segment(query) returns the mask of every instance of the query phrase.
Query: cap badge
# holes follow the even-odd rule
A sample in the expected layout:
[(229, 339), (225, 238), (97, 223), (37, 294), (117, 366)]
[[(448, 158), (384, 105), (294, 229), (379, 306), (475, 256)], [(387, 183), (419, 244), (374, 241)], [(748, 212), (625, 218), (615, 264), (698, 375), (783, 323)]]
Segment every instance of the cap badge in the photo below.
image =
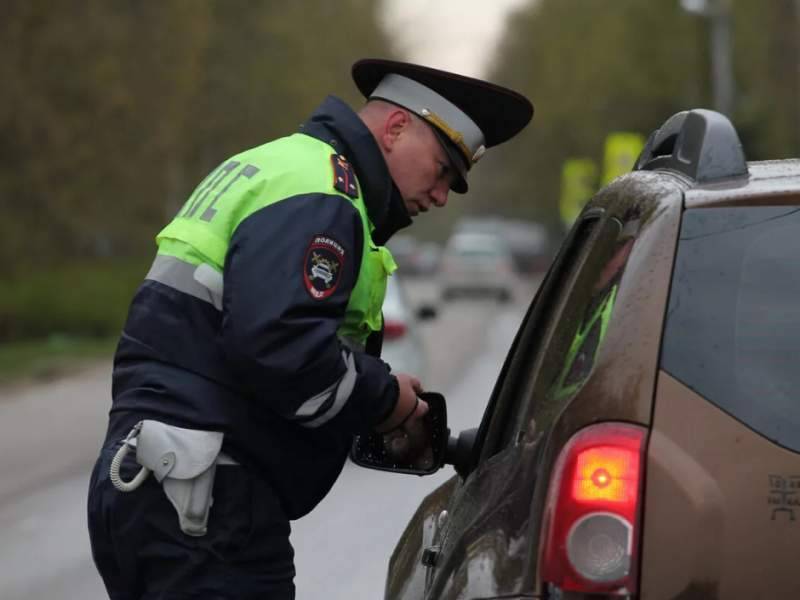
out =
[(428, 109), (424, 108), (420, 110), (420, 115), (442, 132), (458, 147), (465, 159), (471, 155), (471, 151), (466, 144), (462, 133), (454, 129), (438, 115)]

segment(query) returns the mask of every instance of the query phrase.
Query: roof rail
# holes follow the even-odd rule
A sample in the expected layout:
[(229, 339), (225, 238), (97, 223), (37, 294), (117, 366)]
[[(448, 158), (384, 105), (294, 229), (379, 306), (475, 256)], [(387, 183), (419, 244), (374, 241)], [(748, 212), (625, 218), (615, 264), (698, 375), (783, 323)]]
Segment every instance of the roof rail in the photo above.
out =
[(680, 112), (667, 119), (662, 126), (651, 134), (635, 164), (634, 170), (671, 169), (685, 174), (698, 182), (708, 182), (748, 174), (747, 164), (742, 147), (735, 128), (727, 117), (715, 111), (703, 109), (695, 109)]

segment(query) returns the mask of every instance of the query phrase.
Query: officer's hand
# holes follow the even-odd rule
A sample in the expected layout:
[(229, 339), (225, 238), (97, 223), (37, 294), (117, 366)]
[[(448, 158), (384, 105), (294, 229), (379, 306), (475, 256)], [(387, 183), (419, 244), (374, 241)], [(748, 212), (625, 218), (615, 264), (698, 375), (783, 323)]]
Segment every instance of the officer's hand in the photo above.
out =
[[(399, 373), (395, 375), (397, 380), (399, 389), (398, 399), (390, 416), (376, 427), (376, 431), (380, 433), (385, 433), (397, 428), (403, 423), (411, 419), (412, 416), (420, 417), (427, 412), (427, 403), (418, 400), (417, 394), (423, 391), (421, 383), (416, 377), (403, 373)], [(421, 410), (425, 411), (420, 414), (415, 414)]]
[(427, 468), (427, 463), (432, 462), (432, 450), (430, 446), (430, 433), (427, 428), (423, 417), (427, 414), (429, 408), (426, 402), (417, 396), (423, 391), (419, 380), (415, 377), (405, 374), (397, 374), (399, 393), (398, 401), (390, 417), (380, 424), (376, 431), (384, 434), (384, 447), (389, 457), (398, 462), (411, 463), (422, 468)]
[(433, 449), (431, 443), (431, 433), (424, 418), (429, 409), (426, 402), (420, 399), (414, 411), (402, 425), (384, 434), (384, 448), (388, 456), (396, 462), (408, 464), (416, 468), (427, 469), (433, 465)]

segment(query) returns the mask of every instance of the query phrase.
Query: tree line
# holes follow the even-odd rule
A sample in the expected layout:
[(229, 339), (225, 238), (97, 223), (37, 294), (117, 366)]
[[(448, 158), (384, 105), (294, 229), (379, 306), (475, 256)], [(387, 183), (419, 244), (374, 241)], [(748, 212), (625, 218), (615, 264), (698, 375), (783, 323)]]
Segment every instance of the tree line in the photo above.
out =
[[(544, 222), (556, 231), (560, 229), (558, 206), (561, 166), (570, 157), (590, 157), (600, 164), (604, 139), (612, 131), (632, 131), (646, 136), (673, 113), (690, 108), (712, 108), (709, 43), (710, 20), (684, 11), (679, 0), (535, 0), (509, 20), (509, 27), (490, 77), (520, 90), (532, 99), (537, 109), (532, 124), (515, 142), (490, 153), (475, 174), (469, 205), (474, 212), (496, 210)], [(800, 3), (793, 0), (730, 0), (735, 94), (732, 118), (749, 160), (800, 157)]]
[[(200, 179), (227, 155), (294, 130), (327, 92), (358, 102), (348, 71), (353, 60), (365, 56), (392, 56), (391, 44), (378, 22), (379, 1), (361, 0), (282, 2), (275, 0), (168, 0), (162, 3), (127, 0), (9, 0), (0, 4), (0, 75), (5, 86), (0, 98), (0, 203), (6, 218), (0, 221), (0, 250), (12, 257), (0, 276), (26, 267), (85, 257), (125, 257), (151, 254), (154, 232), (171, 217)], [(675, 111), (711, 105), (709, 20), (683, 11), (679, 0), (534, 0), (512, 17), (488, 77), (524, 92), (537, 108), (532, 125), (514, 142), (491, 152), (471, 176), (471, 191), (466, 201), (454, 197), (446, 214), (429, 215), (414, 229), (425, 237), (439, 238), (461, 213), (498, 213), (540, 221), (557, 231), (561, 166), (568, 157), (590, 157), (600, 163), (604, 139), (612, 130), (648, 134)], [(731, 0), (736, 101), (732, 117), (750, 159), (800, 156), (800, 4), (797, 0)]]
[(0, 76), (4, 84), (0, 100), (0, 202), (5, 218), (0, 221), (0, 251), (7, 257), (1, 278), (29, 268), (85, 258), (104, 257), (116, 258), (153, 254), (153, 237), (210, 169), (234, 152), (293, 132), (328, 92), (353, 101), (357, 93), (349, 77), (349, 65), (358, 57), (392, 55), (388, 40), (377, 23), (377, 3), (367, 0), (285, 2), (276, 0), (169, 0), (162, 2), (127, 0), (8, 0), (0, 4)]

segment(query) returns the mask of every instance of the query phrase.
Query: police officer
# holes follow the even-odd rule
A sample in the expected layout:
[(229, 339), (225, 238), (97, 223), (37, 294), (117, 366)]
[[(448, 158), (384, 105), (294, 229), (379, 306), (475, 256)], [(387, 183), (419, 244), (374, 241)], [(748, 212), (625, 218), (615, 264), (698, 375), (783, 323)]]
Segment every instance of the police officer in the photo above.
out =
[(114, 360), (112, 405), (106, 439), (92, 475), (88, 503), (92, 554), (111, 598), (294, 598), (293, 551), (289, 541), (290, 521), (304, 516), (326, 495), (342, 469), (354, 434), (413, 427), (428, 409), (417, 397), (423, 386), (413, 374), (392, 373), (380, 358), (381, 310), (387, 277), (397, 268), (384, 242), (421, 212), (446, 205), (449, 190), (467, 191), (467, 173), (488, 148), (510, 139), (529, 122), (534, 108), (521, 94), (489, 83), (417, 65), (367, 58), (352, 66), (353, 81), (369, 101), (357, 114), (336, 97), (328, 97), (297, 133), (243, 152), (221, 163), (199, 184), (175, 218), (157, 235), (158, 251), (152, 267), (134, 297)]

